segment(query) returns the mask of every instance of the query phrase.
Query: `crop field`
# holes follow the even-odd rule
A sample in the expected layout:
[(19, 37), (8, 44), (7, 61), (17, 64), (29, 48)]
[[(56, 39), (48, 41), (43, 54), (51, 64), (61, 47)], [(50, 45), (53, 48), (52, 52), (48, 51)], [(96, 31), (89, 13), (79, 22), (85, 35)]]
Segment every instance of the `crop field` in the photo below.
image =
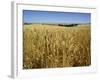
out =
[(47, 68), (53, 68), (74, 67), (87, 66), (91, 65), (91, 29), (90, 25), (82, 25), (71, 27), (65, 27), (54, 25), (49, 25), (43, 24), (45, 25), (39, 24), (32, 24), (28, 25), (24, 25), (23, 28), (23, 69), (30, 69)]

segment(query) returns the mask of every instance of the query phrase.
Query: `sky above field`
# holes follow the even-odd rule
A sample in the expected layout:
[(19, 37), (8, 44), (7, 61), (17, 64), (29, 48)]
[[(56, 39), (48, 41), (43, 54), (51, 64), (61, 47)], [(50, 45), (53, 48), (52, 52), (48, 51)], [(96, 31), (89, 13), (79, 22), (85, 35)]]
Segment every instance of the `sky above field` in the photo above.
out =
[(82, 13), (68, 12), (58, 12), (44, 11), (37, 11), (27, 10), (23, 10), (23, 22), (26, 23), (70, 23), (68, 24), (73, 23), (91, 23), (91, 14), (89, 13)]

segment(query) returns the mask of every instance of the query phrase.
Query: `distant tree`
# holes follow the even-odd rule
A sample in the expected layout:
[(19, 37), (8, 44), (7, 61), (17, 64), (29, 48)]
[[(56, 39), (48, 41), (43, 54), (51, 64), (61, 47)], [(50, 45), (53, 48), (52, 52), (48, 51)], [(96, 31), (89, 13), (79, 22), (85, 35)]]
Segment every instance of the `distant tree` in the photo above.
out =
[(79, 25), (77, 24), (58, 24), (58, 26), (70, 27), (73, 27)]
[(33, 23), (31, 23), (24, 23), (24, 25), (29, 25)]

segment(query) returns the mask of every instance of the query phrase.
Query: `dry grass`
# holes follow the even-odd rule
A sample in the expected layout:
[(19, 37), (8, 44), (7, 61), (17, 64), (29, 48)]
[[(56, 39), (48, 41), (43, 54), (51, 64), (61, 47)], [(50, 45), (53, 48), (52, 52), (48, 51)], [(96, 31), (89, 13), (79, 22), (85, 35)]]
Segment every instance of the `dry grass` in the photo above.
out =
[(49, 68), (66, 67), (84, 66), (89, 66), (91, 63), (90, 45), (91, 40), (90, 27), (85, 26), (73, 27), (63, 27), (47, 25), (31, 24), (33, 25), (24, 25), (23, 30), (23, 69), (27, 69), (42, 68)]

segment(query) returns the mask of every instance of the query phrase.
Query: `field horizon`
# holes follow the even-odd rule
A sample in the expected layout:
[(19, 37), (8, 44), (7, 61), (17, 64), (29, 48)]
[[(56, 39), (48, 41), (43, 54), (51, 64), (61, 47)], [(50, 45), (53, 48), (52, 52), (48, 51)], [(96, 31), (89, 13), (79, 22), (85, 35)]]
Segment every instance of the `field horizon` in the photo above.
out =
[(90, 24), (62, 24), (43, 24), (35, 24), (31, 23), (33, 24), (24, 24), (23, 27), (23, 69), (27, 69), (48, 68), (55, 68), (62, 67), (60, 68), (67, 67), (73, 67), (90, 66), (91, 64), (91, 30)]

